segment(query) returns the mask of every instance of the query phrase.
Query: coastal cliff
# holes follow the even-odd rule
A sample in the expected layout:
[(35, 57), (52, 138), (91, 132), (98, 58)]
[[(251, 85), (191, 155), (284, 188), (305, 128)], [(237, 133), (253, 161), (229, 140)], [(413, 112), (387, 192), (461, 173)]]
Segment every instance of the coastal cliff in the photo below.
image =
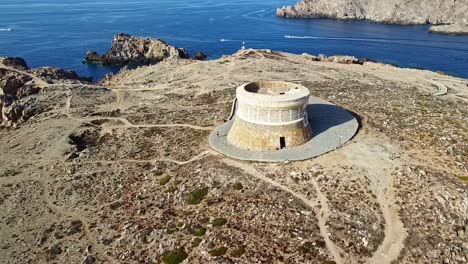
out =
[(277, 9), (277, 16), (281, 17), (298, 18), (330, 18), (344, 20), (362, 20), (366, 19), (381, 23), (400, 24), (421, 24), (444, 25), (444, 27), (437, 27), (431, 28), (431, 32), (461, 34), (468, 33), (468, 0), (434, 0), (430, 1), (422, 0), (324, 0), (303, 0), (294, 6), (287, 6)]

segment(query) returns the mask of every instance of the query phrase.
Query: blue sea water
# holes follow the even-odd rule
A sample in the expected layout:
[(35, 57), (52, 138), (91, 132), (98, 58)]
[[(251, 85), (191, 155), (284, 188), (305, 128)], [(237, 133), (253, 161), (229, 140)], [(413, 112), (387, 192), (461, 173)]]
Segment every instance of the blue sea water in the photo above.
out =
[(442, 71), (468, 79), (468, 36), (459, 36), (432, 34), (427, 32), (428, 26), (404, 26), (376, 24), (364, 21), (338, 21), (323, 19), (282, 19), (275, 16), (275, 9), (284, 5), (295, 4), (295, 0), (136, 0), (0, 0), (0, 56), (19, 56), (25, 58), (31, 67), (46, 66), (54, 66), (77, 71), (81, 75), (99, 78), (115, 69), (81, 64), (86, 52), (91, 49), (104, 53), (111, 45), (113, 35), (120, 32), (141, 36), (157, 37), (177, 46), (185, 48), (191, 53), (202, 51), (212, 59), (217, 58), (224, 54), (231, 54), (240, 49), (244, 40), (247, 48), (265, 48), (295, 53), (324, 54), (328, 55), (341, 54), (352, 55), (396, 64), (402, 67), (411, 67)]

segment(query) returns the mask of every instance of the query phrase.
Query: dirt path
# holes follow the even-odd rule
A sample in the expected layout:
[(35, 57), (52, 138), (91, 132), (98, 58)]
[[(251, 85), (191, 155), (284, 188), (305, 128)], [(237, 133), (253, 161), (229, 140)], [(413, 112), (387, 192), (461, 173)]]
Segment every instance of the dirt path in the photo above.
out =
[(0, 64), (0, 68), (6, 69), (6, 70), (15, 72), (19, 74), (25, 75), (31, 78), (32, 80), (29, 82), (33, 81), (37, 86), (41, 88), (45, 88), (49, 86), (49, 84), (45, 81), (43, 79), (39, 78), (36, 76), (25, 71), (16, 69), (5, 65), (4, 64)]
[(193, 129), (198, 130), (211, 131), (215, 128), (213, 127), (205, 127), (187, 124), (150, 124), (134, 125), (129, 122), (127, 120), (125, 125), (121, 126), (110, 126), (106, 128), (109, 129), (128, 128), (156, 128), (160, 127), (164, 128), (173, 127), (181, 127)]
[(357, 167), (365, 170), (371, 183), (371, 189), (376, 196), (385, 221), (385, 227), (384, 232), (385, 236), (383, 241), (371, 258), (366, 262), (370, 264), (389, 264), (398, 258), (404, 246), (404, 241), (407, 234), (398, 212), (398, 207), (395, 203), (395, 197), (392, 172), (396, 167), (400, 166), (400, 162), (396, 160), (390, 160), (391, 152), (385, 145), (358, 143), (353, 146), (353, 151), (346, 152), (347, 158)]
[[(91, 117), (80, 118), (71, 116), (70, 111), (70, 107), (72, 98), (71, 96), (66, 99), (65, 106), (63, 112), (66, 116), (72, 119), (82, 122), (87, 122), (103, 120), (115, 120), (120, 122), (124, 125), (115, 126), (111, 126), (104, 128), (107, 130), (122, 128), (155, 128), (160, 127), (164, 128), (171, 127), (183, 127), (198, 130), (210, 131), (214, 129), (214, 127), (204, 127), (195, 125), (187, 124), (147, 124), (135, 125), (131, 123), (128, 119), (121, 117), (107, 117), (103, 116)], [(117, 100), (116, 103), (122, 102), (124, 96), (117, 96)]]
[[(94, 164), (98, 163), (103, 164), (112, 164), (124, 162), (133, 163), (144, 163), (165, 162), (169, 162), (174, 163), (178, 165), (184, 165), (193, 162), (202, 158), (209, 155), (218, 155), (214, 151), (210, 149), (211, 150), (206, 150), (198, 154), (190, 159), (185, 161), (181, 161), (177, 160), (164, 158), (162, 159), (139, 160), (131, 159), (109, 160), (101, 160), (85, 161), (81, 161), (78, 163), (83, 164)], [(67, 162), (67, 164), (70, 164), (75, 162)]]
[(86, 238), (100, 256), (102, 257), (110, 263), (117, 263), (117, 261), (107, 254), (98, 241), (92, 234), (90, 230), (89, 224), (87, 220), (79, 213), (73, 212), (63, 209), (59, 206), (55, 205), (53, 200), (50, 196), (50, 183), (48, 179), (47, 175), (42, 175), (43, 194), (43, 198), (45, 202), (47, 207), (54, 212), (60, 215), (66, 216), (79, 221), (82, 223), (84, 233)]
[(333, 257), (335, 262), (338, 264), (343, 264), (348, 263), (344, 260), (343, 260), (340, 254), (341, 250), (329, 237), (327, 228), (326, 224), (327, 218), (329, 214), (329, 210), (327, 205), (326, 197), (321, 193), (317, 183), (315, 181), (315, 186), (318, 191), (318, 199), (320, 202), (320, 208), (316, 205), (318, 205), (317, 201), (312, 201), (308, 199), (303, 195), (294, 191), (290, 188), (271, 179), (263, 175), (257, 171), (254, 167), (247, 164), (230, 159), (226, 158), (221, 160), (226, 164), (231, 166), (236, 167), (261, 180), (283, 191), (288, 193), (297, 199), (298, 199), (313, 210), (318, 220), (318, 225), (320, 229), (321, 236), (324, 238), (326, 246), (328, 250)]

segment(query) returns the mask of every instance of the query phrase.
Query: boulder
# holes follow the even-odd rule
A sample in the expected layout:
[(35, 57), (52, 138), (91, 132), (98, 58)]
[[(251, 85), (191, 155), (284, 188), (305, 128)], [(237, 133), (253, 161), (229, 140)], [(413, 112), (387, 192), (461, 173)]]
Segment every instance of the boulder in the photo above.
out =
[(2, 64), (6, 66), (11, 67), (16, 69), (25, 70), (29, 69), (26, 62), (23, 58), (15, 57), (0, 57), (0, 64)]
[(340, 55), (328, 56), (321, 54), (320, 53), (317, 57), (309, 54), (305, 53), (301, 55), (303, 56), (314, 61), (318, 61), (331, 62), (343, 64), (357, 64), (362, 65), (367, 61), (369, 61), (367, 59), (363, 59), (357, 58), (353, 56)]
[(166, 59), (187, 59), (190, 57), (188, 53), (185, 49), (175, 47), (159, 39), (134, 37), (124, 33), (121, 33), (114, 36), (114, 37), (111, 49), (104, 55), (100, 55), (94, 51), (89, 51), (86, 56), (85, 63), (91, 63), (107, 65), (148, 65), (155, 64)]
[(102, 63), (103, 59), (103, 56), (99, 55), (97, 52), (93, 51), (88, 51), (85, 58), (85, 62), (84, 60), (83, 63), (93, 63), (97, 64)]
[(326, 57), (326, 61), (338, 63), (343, 64), (358, 64), (362, 65), (363, 64), (365, 60), (356, 58), (357, 57), (351, 56), (335, 55), (337, 56), (331, 56), (327, 58)]
[(198, 60), (205, 60), (207, 57), (207, 55), (202, 52), (197, 52), (193, 58), (193, 59)]

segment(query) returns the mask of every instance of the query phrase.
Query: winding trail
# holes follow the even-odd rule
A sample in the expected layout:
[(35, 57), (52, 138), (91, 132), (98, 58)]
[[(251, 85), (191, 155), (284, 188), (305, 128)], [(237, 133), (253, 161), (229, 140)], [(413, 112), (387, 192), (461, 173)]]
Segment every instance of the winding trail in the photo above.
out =
[(384, 232), (385, 236), (382, 242), (374, 253), (372, 257), (366, 261), (370, 264), (390, 264), (399, 257), (404, 246), (404, 242), (407, 236), (407, 232), (401, 219), (398, 212), (399, 208), (395, 203), (395, 194), (392, 171), (397, 167), (401, 165), (399, 160), (391, 160), (392, 151), (385, 146), (377, 144), (369, 145), (362, 143), (358, 143), (354, 145), (355, 150), (346, 153), (347, 160), (351, 161), (351, 164), (366, 171), (370, 184), (371, 189), (376, 196), (385, 222)]
[[(212, 150), (206, 150), (186, 161), (182, 161), (171, 159), (164, 158), (160, 159), (141, 160), (131, 159), (109, 160), (103, 160), (83, 161), (79, 161), (80, 164), (94, 164), (98, 163), (105, 164), (112, 164), (124, 162), (133, 163), (143, 163), (164, 162), (169, 162), (174, 163), (178, 165), (183, 165), (188, 164), (209, 155), (218, 155)], [(72, 164), (75, 162), (65, 162), (68, 164)]]
[(196, 130), (199, 130), (210, 131), (214, 129), (214, 127), (205, 127), (187, 124), (150, 124), (134, 125), (129, 122), (122, 126), (110, 126), (106, 128), (109, 129), (128, 128), (155, 128), (162, 127), (160, 128), (177, 127), (181, 127), (188, 128)]
[(329, 210), (326, 204), (326, 197), (321, 193), (317, 183), (314, 184), (317, 190), (318, 198), (321, 206), (318, 206), (318, 202), (310, 200), (305, 196), (292, 190), (292, 189), (265, 176), (258, 172), (253, 166), (230, 159), (224, 157), (221, 161), (230, 166), (236, 167), (261, 180), (283, 191), (288, 193), (297, 199), (298, 199), (313, 210), (318, 220), (318, 224), (320, 231), (321, 236), (324, 238), (326, 246), (328, 250), (333, 257), (335, 262), (338, 264), (343, 264), (348, 263), (341, 257), (340, 253), (342, 250), (329, 238), (326, 222), (329, 214)]
[(47, 207), (54, 212), (60, 215), (66, 216), (77, 220), (81, 222), (83, 227), (83, 231), (87, 239), (92, 245), (98, 254), (108, 261), (110, 263), (117, 263), (117, 261), (110, 256), (106, 252), (96, 238), (92, 234), (90, 230), (89, 224), (86, 219), (79, 214), (80, 213), (71, 212), (60, 207), (54, 204), (53, 200), (50, 196), (50, 183), (48, 179), (47, 175), (43, 175), (42, 179), (43, 193), (43, 199), (45, 202)]
[(70, 111), (70, 107), (72, 98), (71, 96), (66, 99), (65, 106), (63, 112), (67, 117), (81, 122), (89, 122), (103, 120), (115, 120), (123, 123), (123, 125), (111, 126), (104, 128), (107, 130), (123, 128), (155, 128), (162, 127), (160, 128), (177, 127), (183, 127), (198, 130), (210, 131), (214, 129), (214, 127), (206, 127), (188, 124), (146, 124), (136, 125), (131, 123), (128, 119), (121, 117), (108, 117), (104, 116), (88, 117), (80, 118), (71, 116)]
[(404, 246), (404, 241), (407, 235), (406, 231), (395, 206), (395, 197), (393, 183), (393, 177), (388, 174), (384, 175), (377, 173), (373, 170), (369, 170), (369, 174), (372, 188), (377, 197), (377, 201), (379, 205), (385, 221), (385, 228), (384, 230), (385, 236), (383, 241), (371, 258), (369, 259), (367, 263), (374, 264), (389, 264), (398, 258)]
[(40, 78), (34, 75), (22, 70), (17, 69), (7, 66), (3, 64), (0, 64), (0, 68), (2, 68), (6, 70), (15, 72), (19, 74), (25, 75), (31, 78), (31, 81), (35, 82), (41, 89), (48, 87), (49, 85), (47, 82)]

